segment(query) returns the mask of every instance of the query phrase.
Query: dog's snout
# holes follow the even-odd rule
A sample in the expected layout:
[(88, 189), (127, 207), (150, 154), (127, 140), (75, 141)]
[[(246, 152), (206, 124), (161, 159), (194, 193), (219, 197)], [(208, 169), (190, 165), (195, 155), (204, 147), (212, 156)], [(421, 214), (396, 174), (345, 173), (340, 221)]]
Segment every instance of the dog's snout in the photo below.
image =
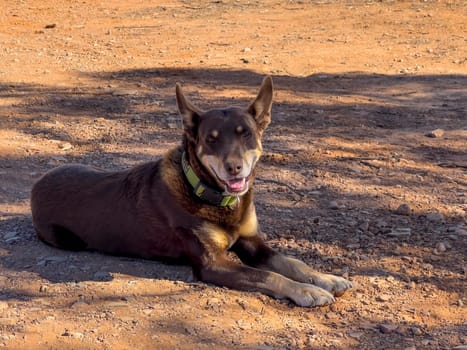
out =
[(239, 175), (243, 168), (242, 160), (230, 160), (232, 161), (227, 161), (225, 164), (225, 168), (229, 175), (234, 176)]

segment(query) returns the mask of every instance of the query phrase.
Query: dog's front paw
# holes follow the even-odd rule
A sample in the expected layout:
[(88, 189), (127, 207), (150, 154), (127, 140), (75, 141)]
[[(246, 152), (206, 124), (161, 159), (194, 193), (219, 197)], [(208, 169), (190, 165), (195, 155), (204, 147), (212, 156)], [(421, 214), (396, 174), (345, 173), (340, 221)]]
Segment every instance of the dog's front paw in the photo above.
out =
[(318, 286), (333, 294), (333, 295), (338, 297), (343, 295), (348, 289), (352, 288), (352, 284), (353, 283), (342, 277), (329, 274), (318, 273), (314, 273), (312, 277), (313, 284)]
[(333, 295), (327, 291), (317, 286), (312, 285), (304, 283), (299, 283), (297, 282), (292, 294), (288, 297), (298, 305), (304, 307), (310, 307), (327, 305), (335, 301), (335, 299)]

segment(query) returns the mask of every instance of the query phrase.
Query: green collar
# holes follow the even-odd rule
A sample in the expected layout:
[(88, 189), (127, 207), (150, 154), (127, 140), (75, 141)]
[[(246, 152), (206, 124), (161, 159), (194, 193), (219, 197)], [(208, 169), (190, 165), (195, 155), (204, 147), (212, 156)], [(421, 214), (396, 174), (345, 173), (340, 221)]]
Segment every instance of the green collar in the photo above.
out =
[(224, 207), (232, 207), (236, 205), (240, 200), (238, 196), (226, 195), (218, 191), (208, 187), (203, 183), (201, 181), (187, 161), (185, 152), (183, 152), (181, 161), (184, 174), (193, 189), (193, 193), (198, 197), (203, 200), (213, 205)]

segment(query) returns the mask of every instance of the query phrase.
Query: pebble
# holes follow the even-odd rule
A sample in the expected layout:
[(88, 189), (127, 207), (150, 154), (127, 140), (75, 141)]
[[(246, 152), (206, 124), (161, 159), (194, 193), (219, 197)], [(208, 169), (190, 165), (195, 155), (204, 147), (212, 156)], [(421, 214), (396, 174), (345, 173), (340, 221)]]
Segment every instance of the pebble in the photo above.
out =
[(408, 216), (411, 214), (411, 209), (409, 205), (404, 203), (405, 204), (401, 204), (396, 210), (395, 213), (399, 215), (403, 215)]
[(444, 242), (441, 242), (437, 243), (435, 248), (434, 250), (434, 254), (438, 254), (446, 252), (447, 248), (445, 243)]
[(436, 129), (431, 131), (424, 135), (431, 138), (439, 138), (443, 136), (444, 134), (444, 130), (442, 129)]
[(386, 302), (390, 300), (391, 298), (391, 296), (387, 294), (382, 294), (376, 297), (377, 302), (378, 301), (381, 302)]
[(110, 272), (104, 271), (98, 271), (93, 275), (93, 279), (96, 281), (111, 281), (113, 278)]
[(4, 239), (7, 240), (14, 238), (16, 238), (18, 234), (18, 232), (14, 231), (8, 231), (10, 232), (6, 232), (3, 236)]
[(358, 227), (361, 231), (366, 232), (368, 231), (369, 227), (369, 221), (365, 221), (361, 223)]
[(365, 334), (362, 332), (355, 331), (351, 331), (347, 333), (349, 334), (348, 335), (352, 338), (357, 339), (357, 340)]
[(422, 330), (420, 328), (416, 327), (412, 327), (411, 330), (412, 334), (416, 336), (419, 336), (423, 334)]
[(69, 330), (65, 330), (64, 333), (61, 334), (61, 336), (72, 337), (82, 339), (84, 336), (84, 334), (79, 332), (70, 332)]
[(411, 229), (409, 228), (393, 228), (388, 234), (388, 236), (395, 237), (406, 237), (411, 235)]
[(128, 304), (126, 302), (122, 301), (112, 301), (105, 304), (109, 307), (118, 307), (116, 308), (122, 307), (126, 307)]
[(45, 257), (39, 260), (36, 265), (39, 266), (46, 266), (50, 263), (61, 263), (66, 261), (69, 259), (65, 256), (48, 256), (50, 257)]
[(433, 212), (426, 214), (426, 219), (429, 221), (436, 223), (441, 223), (445, 222), (445, 218), (444, 218), (443, 214), (442, 214), (438, 212)]
[(379, 327), (378, 327), (381, 332), (385, 334), (395, 332), (393, 331), (397, 330), (398, 326), (393, 324), (380, 324)]
[(5, 233), (3, 237), (5, 242), (6, 243), (10, 244), (20, 240), (20, 236), (19, 236), (18, 232), (14, 231), (9, 232)]
[(336, 201), (330, 201), (328, 204), (328, 208), (333, 210), (337, 210), (341, 208), (340, 207)]
[(79, 308), (79, 307), (89, 305), (86, 302), (82, 301), (77, 301), (73, 302), (70, 306), (70, 308), (74, 309)]
[(120, 89), (112, 92), (112, 95), (115, 96), (124, 96), (133, 95), (137, 95), (140, 93), (136, 90)]
[(58, 145), (59, 149), (64, 150), (64, 151), (69, 150), (73, 148), (72, 144), (68, 142), (63, 142), (65, 143), (61, 143)]

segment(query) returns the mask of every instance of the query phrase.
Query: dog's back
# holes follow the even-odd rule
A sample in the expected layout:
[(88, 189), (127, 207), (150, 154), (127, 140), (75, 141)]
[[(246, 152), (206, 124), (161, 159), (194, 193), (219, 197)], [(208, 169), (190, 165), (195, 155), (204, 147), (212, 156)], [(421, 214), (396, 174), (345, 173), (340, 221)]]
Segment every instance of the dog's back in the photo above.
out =
[[(123, 172), (109, 172), (82, 165), (68, 165), (56, 168), (45, 174), (34, 186), (31, 193), (31, 203), (33, 222), (39, 238), (47, 243), (60, 248), (74, 250), (91, 249), (113, 254), (131, 255), (153, 258), (148, 250), (147, 246), (158, 247), (152, 242), (147, 241), (156, 236), (149, 234), (148, 230), (157, 231), (158, 240), (164, 240), (164, 210), (152, 207), (144, 198), (151, 196), (152, 186), (157, 186), (160, 194), (164, 187), (160, 175), (161, 161), (147, 163)], [(177, 252), (166, 252), (173, 256)]]

